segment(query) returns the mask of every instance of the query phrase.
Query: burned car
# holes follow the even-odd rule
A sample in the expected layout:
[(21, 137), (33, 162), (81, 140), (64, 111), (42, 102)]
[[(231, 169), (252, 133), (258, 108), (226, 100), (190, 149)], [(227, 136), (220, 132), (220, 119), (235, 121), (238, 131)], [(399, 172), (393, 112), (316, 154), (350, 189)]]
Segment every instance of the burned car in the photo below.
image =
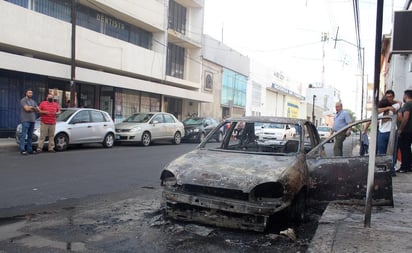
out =
[[(223, 126), (229, 126), (221, 143), (210, 140), (213, 132), (194, 150), (178, 158), (165, 167), (161, 174), (162, 196), (166, 217), (183, 221), (190, 221), (223, 227), (259, 231), (264, 231), (278, 213), (288, 214), (290, 221), (299, 222), (304, 218), (306, 199), (313, 194), (318, 194), (318, 200), (348, 199), (353, 198), (364, 199), (367, 174), (367, 157), (331, 157), (327, 151), (328, 139), (321, 142), (315, 126), (308, 120), (274, 117), (242, 117), (227, 119), (213, 130), (217, 131)], [(374, 189), (374, 198), (386, 203), (390, 202), (392, 192), (390, 175), (386, 170), (389, 165), (389, 155), (376, 158), (379, 162), (377, 172), (382, 180), (377, 180)], [(284, 125), (293, 130), (293, 134), (276, 138), (267, 138), (261, 128), (273, 124)], [(356, 150), (356, 145), (347, 148), (351, 154)]]

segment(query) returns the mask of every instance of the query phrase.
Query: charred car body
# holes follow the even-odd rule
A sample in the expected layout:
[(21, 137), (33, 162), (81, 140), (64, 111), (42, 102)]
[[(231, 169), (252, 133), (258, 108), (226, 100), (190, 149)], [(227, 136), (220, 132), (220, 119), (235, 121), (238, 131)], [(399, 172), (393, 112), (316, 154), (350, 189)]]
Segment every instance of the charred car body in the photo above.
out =
[[(242, 117), (227, 119), (213, 130), (217, 131), (222, 127), (229, 126), (221, 143), (211, 141), (213, 132), (194, 150), (178, 158), (165, 167), (161, 174), (162, 194), (167, 217), (185, 221), (191, 221), (224, 227), (260, 231), (264, 231), (273, 215), (280, 212), (287, 212), (292, 220), (299, 222), (304, 216), (306, 198), (314, 193), (321, 199), (330, 200), (336, 199), (363, 198), (366, 191), (367, 157), (359, 157), (351, 159), (347, 157), (330, 157), (325, 151), (326, 140), (321, 142), (315, 126), (308, 120), (272, 117)], [(383, 204), (392, 204), (392, 190), (388, 156), (377, 157), (380, 162), (380, 170), (376, 172), (383, 178), (375, 184), (374, 191), (378, 193), (373, 198)], [(293, 134), (283, 138), (264, 138), (262, 127), (271, 124), (284, 125), (294, 129)]]

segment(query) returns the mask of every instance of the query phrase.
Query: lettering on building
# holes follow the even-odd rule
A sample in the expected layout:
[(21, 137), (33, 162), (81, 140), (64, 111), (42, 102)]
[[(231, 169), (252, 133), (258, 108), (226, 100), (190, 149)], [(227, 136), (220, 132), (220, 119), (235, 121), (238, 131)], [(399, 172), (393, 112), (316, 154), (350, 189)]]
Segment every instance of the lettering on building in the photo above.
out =
[(96, 19), (104, 23), (105, 24), (109, 25), (115, 28), (124, 30), (125, 28), (125, 24), (117, 20), (100, 13), (97, 13)]

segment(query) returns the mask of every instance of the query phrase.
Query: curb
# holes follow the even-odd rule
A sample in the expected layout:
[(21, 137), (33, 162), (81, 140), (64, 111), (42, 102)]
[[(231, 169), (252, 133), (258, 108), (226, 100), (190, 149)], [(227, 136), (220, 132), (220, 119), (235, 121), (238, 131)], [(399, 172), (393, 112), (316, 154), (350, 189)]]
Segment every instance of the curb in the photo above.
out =
[(16, 153), (19, 149), (17, 144), (14, 138), (0, 138), (0, 151), (12, 152), (16, 151)]

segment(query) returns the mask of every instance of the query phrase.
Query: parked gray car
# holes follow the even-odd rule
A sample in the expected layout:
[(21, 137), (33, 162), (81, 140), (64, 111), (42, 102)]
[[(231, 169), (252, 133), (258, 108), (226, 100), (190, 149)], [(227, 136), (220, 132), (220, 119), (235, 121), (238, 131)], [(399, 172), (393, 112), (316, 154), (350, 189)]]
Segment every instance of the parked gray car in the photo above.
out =
[(141, 112), (131, 115), (122, 122), (115, 125), (116, 131), (116, 142), (123, 143), (139, 143), (145, 146), (149, 146), (153, 141), (162, 140), (170, 140), (172, 143), (177, 145), (181, 143), (181, 139), (185, 132), (183, 123), (176, 119), (173, 114), (162, 112)]
[[(111, 148), (114, 144), (115, 129), (114, 124), (110, 116), (107, 112), (95, 109), (87, 108), (63, 108), (57, 118), (55, 133), (55, 151), (63, 151), (67, 149), (69, 145), (74, 144), (101, 143), (104, 147)], [(40, 138), (40, 119), (36, 120), (33, 135), (33, 146), (37, 146)], [(16, 141), (19, 145), (22, 128), (20, 123), (16, 130)], [(49, 141), (46, 137), (46, 143)]]

